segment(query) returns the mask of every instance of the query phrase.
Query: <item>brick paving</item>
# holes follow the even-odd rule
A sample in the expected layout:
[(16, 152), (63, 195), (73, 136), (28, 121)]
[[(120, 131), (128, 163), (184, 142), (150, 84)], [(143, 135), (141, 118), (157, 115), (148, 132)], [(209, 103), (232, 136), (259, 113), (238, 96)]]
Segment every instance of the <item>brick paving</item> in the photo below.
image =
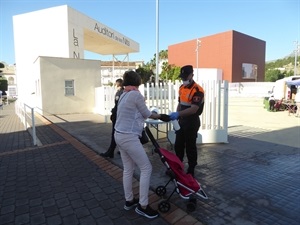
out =
[[(4, 107), (0, 115), (0, 199), (0, 224), (28, 224), (32, 225), (39, 224), (68, 224), (72, 225), (79, 224), (99, 224), (103, 225), (112, 224), (196, 224), (201, 225), (201, 223), (178, 208), (179, 215), (177, 223), (173, 223), (172, 218), (168, 219), (166, 216), (173, 212), (172, 210), (167, 214), (152, 220), (139, 216), (133, 210), (127, 211), (123, 210), (124, 202), (122, 180), (122, 169), (102, 157), (71, 135), (54, 124), (41, 117), (37, 117), (37, 134), (42, 146), (33, 146), (31, 137), (15, 114), (13, 104)], [(159, 199), (151, 190), (150, 203), (156, 208)], [(135, 193), (138, 193), (138, 181), (134, 180)]]
[[(251, 123), (239, 123), (244, 119), (230, 111), (230, 117), (236, 117), (238, 122), (229, 128), (229, 143), (198, 145), (199, 160), (196, 169), (196, 177), (201, 183), (209, 198), (208, 200), (197, 200), (197, 210), (189, 214), (186, 210), (186, 202), (176, 194), (171, 198), (171, 211), (163, 214), (152, 221), (137, 215), (134, 211), (123, 211), (122, 164), (119, 154), (115, 154), (115, 158), (107, 160), (97, 154), (106, 151), (110, 140), (111, 124), (104, 123), (105, 119), (99, 115), (66, 115), (38, 117), (37, 135), (43, 146), (32, 146), (28, 132), (23, 130), (17, 117), (13, 113), (13, 105), (0, 112), (0, 147), (0, 224), (155, 224), (162, 224), (253, 225), (298, 225), (300, 221), (300, 164), (299, 119), (288, 116), (286, 125), (274, 124), (270, 129), (264, 124), (264, 120)], [(166, 184), (165, 167), (156, 154), (152, 154), (153, 147), (150, 143), (144, 146), (154, 167), (151, 182), (151, 203), (155, 209), (160, 199), (154, 193), (156, 186)], [(254, 111), (258, 111), (269, 119), (284, 118), (285, 114), (266, 114), (254, 107)], [(165, 137), (157, 140), (163, 148), (171, 149)], [(173, 188), (171, 183), (168, 192)], [(138, 183), (136, 179), (135, 184), (137, 189)], [(137, 180), (139, 174), (135, 173)]]

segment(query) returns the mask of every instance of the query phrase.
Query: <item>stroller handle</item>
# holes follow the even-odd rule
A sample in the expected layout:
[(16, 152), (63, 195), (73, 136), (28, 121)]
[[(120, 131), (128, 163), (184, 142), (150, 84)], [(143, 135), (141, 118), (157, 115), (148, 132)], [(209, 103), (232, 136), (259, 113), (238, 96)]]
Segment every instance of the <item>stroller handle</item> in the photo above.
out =
[(160, 147), (155, 139), (148, 126), (146, 126), (145, 129), (146, 132), (151, 141), (155, 148), (156, 152), (158, 151)]

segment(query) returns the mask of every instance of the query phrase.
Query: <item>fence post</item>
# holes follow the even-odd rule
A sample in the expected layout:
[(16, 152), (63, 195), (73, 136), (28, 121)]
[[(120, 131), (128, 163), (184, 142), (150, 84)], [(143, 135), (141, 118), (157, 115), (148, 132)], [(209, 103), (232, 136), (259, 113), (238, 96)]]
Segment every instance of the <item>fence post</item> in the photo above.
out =
[(26, 112), (26, 106), (24, 103), (24, 110), (23, 108), (24, 117), (24, 121), (25, 131), (27, 129), (27, 125)]
[(224, 103), (224, 114), (223, 112), (224, 118), (223, 118), (224, 120), (224, 129), (226, 129), (226, 133), (228, 133), (228, 98), (229, 94), (228, 87), (228, 81), (224, 81), (224, 97), (223, 95), (224, 101), (223, 99)]
[(31, 108), (31, 113), (32, 127), (33, 144), (34, 145), (36, 146), (37, 145), (36, 130), (35, 121), (34, 108)]
[[(19, 100), (17, 100), (15, 104), (15, 112), (21, 121), (24, 125), (24, 128), (26, 131), (28, 126), (30, 129), (30, 125), (29, 122), (27, 127), (27, 119), (30, 120), (31, 120), (32, 132), (32, 134), (29, 129), (28, 131), (32, 136), (33, 141), (33, 145), (37, 145), (38, 140), (36, 134), (35, 117), (34, 112), (34, 108), (33, 108), (29, 106), (24, 103), (19, 102)], [(30, 110), (31, 115), (27, 115), (27, 106)], [(28, 116), (28, 118), (26, 117)]]

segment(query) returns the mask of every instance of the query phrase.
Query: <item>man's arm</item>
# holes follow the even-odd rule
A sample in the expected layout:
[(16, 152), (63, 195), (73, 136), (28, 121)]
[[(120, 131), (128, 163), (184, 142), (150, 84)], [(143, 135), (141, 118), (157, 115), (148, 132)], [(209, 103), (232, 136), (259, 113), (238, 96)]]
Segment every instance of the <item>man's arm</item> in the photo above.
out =
[(179, 116), (182, 117), (188, 116), (196, 113), (199, 108), (199, 106), (194, 104), (192, 104), (191, 107), (181, 111), (177, 111), (179, 112)]

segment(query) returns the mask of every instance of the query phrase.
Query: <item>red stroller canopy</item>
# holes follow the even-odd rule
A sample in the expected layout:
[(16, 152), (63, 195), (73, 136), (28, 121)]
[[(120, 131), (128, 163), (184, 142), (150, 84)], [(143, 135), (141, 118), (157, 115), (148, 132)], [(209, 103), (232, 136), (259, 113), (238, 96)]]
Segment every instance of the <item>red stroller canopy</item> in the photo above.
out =
[[(196, 179), (190, 174), (186, 174), (184, 170), (184, 166), (183, 164), (177, 156), (173, 153), (165, 149), (161, 148), (160, 149), (161, 153), (164, 157), (170, 168), (174, 173), (176, 177), (177, 183), (179, 182), (180, 183), (187, 187), (195, 192), (196, 192), (200, 189), (200, 185)], [(185, 188), (179, 185), (179, 189), (182, 196), (187, 196), (193, 193), (192, 192)]]

